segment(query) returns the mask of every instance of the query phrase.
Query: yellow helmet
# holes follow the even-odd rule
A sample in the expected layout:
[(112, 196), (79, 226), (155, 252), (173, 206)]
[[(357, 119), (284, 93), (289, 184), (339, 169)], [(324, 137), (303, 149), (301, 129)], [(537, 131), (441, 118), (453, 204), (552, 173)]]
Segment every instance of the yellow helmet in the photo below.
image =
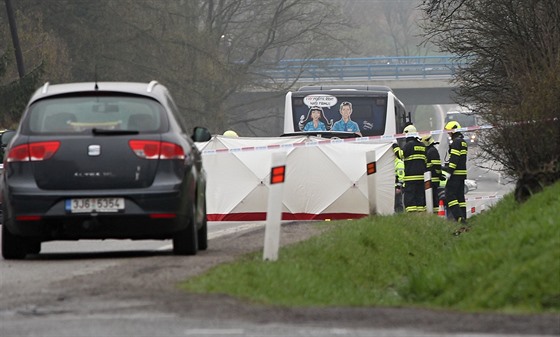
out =
[(456, 121), (451, 121), (447, 123), (444, 128), (448, 131), (453, 131), (455, 129), (459, 129), (461, 128), (460, 124)]
[(404, 132), (405, 134), (412, 133), (417, 133), (417, 130), (415, 126), (411, 124), (412, 125), (409, 125), (404, 128)]
[(224, 132), (223, 136), (228, 137), (234, 138), (239, 136), (238, 135), (235, 131), (231, 130), (228, 130)]
[(426, 135), (422, 137), (422, 142), (423, 142), (425, 146), (429, 146), (431, 144), (435, 142), (432, 136), (433, 135)]

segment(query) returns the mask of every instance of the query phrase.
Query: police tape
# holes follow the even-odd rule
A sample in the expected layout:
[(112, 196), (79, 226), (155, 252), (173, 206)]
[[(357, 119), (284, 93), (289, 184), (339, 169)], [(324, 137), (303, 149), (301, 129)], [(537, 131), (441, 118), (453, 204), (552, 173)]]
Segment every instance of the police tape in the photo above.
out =
[[(207, 155), (223, 153), (235, 153), (239, 152), (262, 151), (285, 149), (286, 150), (299, 147), (308, 147), (317, 146), (325, 144), (354, 143), (371, 143), (371, 140), (376, 139), (380, 139), (387, 136), (376, 136), (374, 137), (362, 137), (343, 139), (330, 139), (320, 140), (312, 139), (302, 142), (264, 145), (258, 146), (246, 146), (234, 148), (208, 149), (201, 150), (203, 155)], [(280, 137), (283, 139), (288, 139), (285, 137)]]
[(436, 135), (440, 134), (460, 132), (466, 132), (482, 130), (487, 130), (495, 127), (491, 125), (482, 125), (480, 126), (476, 126), (464, 127), (451, 130), (453, 131), (443, 129), (443, 130), (422, 131), (420, 132), (404, 134), (396, 134), (392, 136), (396, 139), (417, 136)]
[(467, 197), (466, 196), (465, 201), (474, 201), (485, 200), (494, 199), (494, 200), (503, 198), (503, 196), (501, 195), (494, 195), (492, 196), (483, 196), (471, 197)]
[[(351, 138), (334, 138), (321, 140), (313, 139), (299, 143), (274, 144), (259, 146), (247, 146), (234, 148), (212, 149), (205, 149), (201, 151), (202, 155), (210, 155), (222, 153), (229, 153), (253, 151), (266, 151), (282, 149), (290, 149), (299, 147), (316, 146), (327, 144), (354, 143), (376, 143), (393, 142), (401, 138), (414, 137), (421, 137), (429, 135), (436, 135), (460, 132), (467, 132), (493, 129), (494, 125), (481, 125), (477, 126), (473, 126), (458, 128), (451, 131), (443, 129), (438, 130), (424, 131), (413, 133), (402, 133), (390, 135), (370, 136)], [(512, 122), (511, 125), (520, 125), (534, 123), (538, 121), (523, 121), (519, 122)], [(554, 122), (558, 122), (559, 118), (555, 118), (549, 119)], [(285, 137), (279, 137), (285, 139)]]
[[(201, 150), (202, 155), (210, 155), (224, 153), (231, 153), (257, 151), (266, 151), (284, 149), (290, 149), (300, 147), (304, 147), (317, 146), (327, 144), (354, 143), (378, 143), (393, 142), (399, 139), (409, 137), (418, 137), (430, 134), (433, 135), (448, 133), (450, 132), (447, 130), (434, 130), (430, 131), (423, 131), (414, 133), (373, 136), (368, 136), (352, 138), (335, 138), (318, 140), (316, 139), (310, 139), (306, 141), (297, 143), (274, 144), (257, 146), (247, 146), (232, 148), (208, 149)], [(481, 126), (466, 127), (454, 129), (454, 132), (463, 132), (494, 128), (489, 125), (483, 125)], [(279, 137), (286, 140), (286, 137)]]
[(473, 215), (481, 212), (486, 210), (486, 207), (490, 206), (487, 203), (483, 202), (479, 202), (477, 201), (492, 200), (498, 200), (502, 198), (504, 196), (498, 195), (496, 195), (492, 196), (482, 196), (471, 198), (465, 198), (465, 201), (471, 204), (466, 206), (470, 209), (467, 215)]

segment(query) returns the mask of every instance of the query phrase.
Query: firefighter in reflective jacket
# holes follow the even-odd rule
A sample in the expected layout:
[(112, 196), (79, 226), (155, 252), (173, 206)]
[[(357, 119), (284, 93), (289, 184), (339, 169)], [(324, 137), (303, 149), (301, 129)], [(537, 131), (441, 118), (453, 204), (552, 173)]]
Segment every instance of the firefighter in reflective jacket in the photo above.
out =
[[(424, 173), (426, 170), (426, 149), (423, 143), (419, 141), (416, 135), (406, 136), (406, 142), (403, 148), (403, 152), (405, 168), (405, 175), (404, 180), (405, 184), (404, 189), (404, 204), (406, 212), (426, 212), (426, 206), (424, 186)], [(414, 125), (410, 125), (404, 128), (404, 133), (407, 134), (418, 133)]]
[(457, 222), (466, 223), (466, 204), (464, 192), (464, 182), (467, 176), (467, 156), (468, 146), (461, 133), (453, 130), (462, 128), (457, 121), (450, 121), (445, 126), (445, 130), (451, 134), (451, 142), (449, 148), (449, 164), (443, 168), (443, 174), (447, 181), (445, 185), (445, 194), (448, 210)]
[(437, 214), (438, 213), (439, 197), (440, 182), (442, 177), (442, 169), (441, 160), (438, 149), (434, 146), (440, 143), (439, 142), (435, 142), (432, 135), (427, 135), (422, 137), (422, 141), (426, 147), (427, 169), (431, 174), (431, 185), (433, 200), (433, 212)]
[(404, 208), (403, 207), (403, 189), (404, 185), (405, 169), (404, 163), (399, 157), (395, 157), (394, 161), (395, 169), (395, 195), (394, 210), (396, 213), (403, 212)]

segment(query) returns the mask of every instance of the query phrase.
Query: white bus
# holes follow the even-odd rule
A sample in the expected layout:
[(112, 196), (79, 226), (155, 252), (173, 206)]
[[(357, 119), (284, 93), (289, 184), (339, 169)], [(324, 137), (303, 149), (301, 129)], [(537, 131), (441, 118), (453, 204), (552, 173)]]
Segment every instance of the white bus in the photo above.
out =
[(284, 135), (299, 133), (316, 133), (321, 136), (328, 137), (332, 134), (338, 137), (346, 133), (355, 137), (360, 136), (365, 137), (391, 135), (402, 133), (405, 126), (411, 121), (410, 114), (406, 112), (404, 104), (398, 99), (390, 88), (385, 86), (357, 85), (332, 85), (330, 86), (305, 86), (296, 91), (287, 93), (285, 101)]

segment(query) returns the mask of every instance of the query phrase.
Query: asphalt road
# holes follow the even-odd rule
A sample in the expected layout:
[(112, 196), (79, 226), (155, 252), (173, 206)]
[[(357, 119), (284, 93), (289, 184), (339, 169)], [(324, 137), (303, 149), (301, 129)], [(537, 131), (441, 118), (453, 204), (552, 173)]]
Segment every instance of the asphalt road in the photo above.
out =
[[(208, 250), (193, 257), (180, 257), (172, 255), (168, 243), (157, 241), (140, 242), (120, 241), (71, 243), (53, 243), (46, 246), (45, 253), (20, 261), (0, 260), (0, 337), (21, 336), (211, 336), (512, 336), (560, 336), (560, 315), (520, 315), (476, 314), (400, 308), (292, 308), (267, 306), (244, 302), (224, 295), (200, 295), (182, 292), (176, 288), (178, 282), (201, 273), (218, 264), (228, 262), (247, 252), (262, 250), (264, 237), (263, 224), (238, 230), (225, 226), (216, 231), (218, 224), (211, 224), (212, 239)], [(282, 225), (281, 246), (308, 238), (319, 233), (318, 228), (308, 223)]]

